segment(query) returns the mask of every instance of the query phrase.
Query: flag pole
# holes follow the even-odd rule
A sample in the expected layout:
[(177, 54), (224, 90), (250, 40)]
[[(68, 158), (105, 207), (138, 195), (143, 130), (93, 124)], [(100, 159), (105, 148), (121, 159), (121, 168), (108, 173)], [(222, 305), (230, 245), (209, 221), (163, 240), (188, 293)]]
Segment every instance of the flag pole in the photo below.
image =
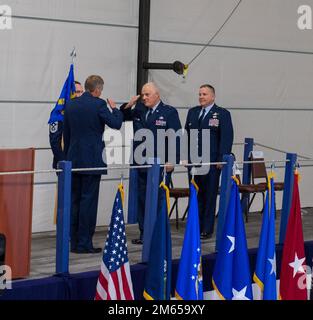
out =
[(76, 50), (74, 45), (73, 49), (70, 54), (71, 60), (72, 65), (74, 62), (75, 57), (76, 59)]

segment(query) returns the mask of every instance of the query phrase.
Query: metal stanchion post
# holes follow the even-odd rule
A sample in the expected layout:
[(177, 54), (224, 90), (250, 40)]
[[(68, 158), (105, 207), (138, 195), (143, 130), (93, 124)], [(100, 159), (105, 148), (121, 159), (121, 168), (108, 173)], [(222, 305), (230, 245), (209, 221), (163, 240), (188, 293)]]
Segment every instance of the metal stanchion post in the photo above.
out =
[(58, 168), (63, 170), (58, 176), (58, 200), (57, 223), (57, 231), (56, 254), (56, 273), (68, 273), (69, 269), (69, 252), (70, 230), (70, 222), (71, 200), (71, 175), (72, 163), (69, 161), (62, 161), (58, 163)]
[(137, 218), (138, 202), (138, 169), (129, 169), (129, 183), (128, 210), (128, 214), (127, 223), (130, 224), (136, 224), (138, 220)]
[[(244, 155), (244, 162), (249, 160), (250, 153), (253, 151), (254, 139), (252, 138), (245, 138)], [(242, 183), (248, 185), (251, 183), (251, 164), (249, 163), (244, 163), (243, 166), (243, 174)], [(242, 195), (241, 203), (243, 212), (247, 215), (245, 216), (248, 217), (248, 210), (250, 198), (250, 195), (251, 194), (247, 193)]]

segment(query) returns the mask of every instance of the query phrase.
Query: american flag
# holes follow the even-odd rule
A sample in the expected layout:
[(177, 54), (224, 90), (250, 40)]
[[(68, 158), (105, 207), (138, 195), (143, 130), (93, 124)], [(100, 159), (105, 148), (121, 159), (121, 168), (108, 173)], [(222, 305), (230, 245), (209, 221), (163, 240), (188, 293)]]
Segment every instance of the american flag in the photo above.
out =
[(123, 213), (123, 186), (120, 184), (115, 198), (113, 206), (110, 226), (106, 241), (101, 265), (101, 269), (96, 290), (95, 300), (134, 300), (133, 288), (131, 279), (128, 256), (127, 243), (125, 231), (125, 227)]

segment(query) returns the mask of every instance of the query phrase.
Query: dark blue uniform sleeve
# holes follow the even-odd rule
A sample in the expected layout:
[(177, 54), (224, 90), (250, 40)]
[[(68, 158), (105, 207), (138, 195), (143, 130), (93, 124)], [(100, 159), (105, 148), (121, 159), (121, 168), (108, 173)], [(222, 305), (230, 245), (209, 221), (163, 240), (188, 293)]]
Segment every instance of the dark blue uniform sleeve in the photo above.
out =
[(169, 121), (170, 125), (167, 127), (173, 129), (176, 131), (177, 131), (182, 128), (178, 113), (176, 109), (173, 109), (169, 116)]
[(223, 155), (228, 154), (230, 154), (232, 150), (233, 138), (233, 127), (230, 112), (226, 110), (224, 111), (222, 122), (221, 120), (220, 137), (220, 146), (219, 150), (220, 152), (218, 157), (221, 162), (223, 158)]
[(132, 121), (133, 119), (133, 115), (132, 108), (129, 108), (125, 109), (125, 108), (127, 104), (128, 103), (125, 103), (120, 106), (120, 111), (122, 112), (123, 116), (123, 121)]
[(115, 129), (120, 129), (122, 125), (123, 120), (123, 116), (121, 112), (117, 109), (113, 109), (112, 112), (110, 111), (105, 102), (102, 102), (104, 103), (100, 105), (99, 110), (99, 116), (102, 122), (110, 127), (110, 128)]
[(63, 132), (64, 146), (64, 151), (65, 157), (66, 157), (70, 143), (70, 129), (68, 119), (66, 112), (65, 111), (64, 118), (64, 128)]
[[(173, 129), (177, 134), (177, 130), (178, 131), (182, 129), (182, 128), (178, 113), (176, 109), (173, 109), (170, 114), (168, 120), (168, 128), (166, 129)], [(180, 135), (176, 138), (176, 163), (179, 164), (180, 160), (180, 141), (182, 138), (181, 134), (182, 132), (180, 131)]]
[(189, 109), (188, 112), (186, 119), (185, 126), (185, 130), (189, 131), (189, 127), (188, 124), (190, 120), (189, 121), (190, 114), (190, 110), (192, 109)]
[(120, 108), (120, 110), (123, 114), (123, 121), (133, 121), (135, 117), (136, 118), (141, 118), (141, 115), (146, 113), (147, 107), (141, 102), (137, 102), (133, 107), (125, 109), (127, 103), (122, 104)]
[(57, 162), (62, 161), (65, 159), (65, 154), (63, 150), (62, 149), (62, 144), (63, 126), (63, 122), (59, 121), (60, 122), (55, 122), (50, 124), (49, 127), (49, 140), (52, 151), (54, 156), (53, 167), (56, 168), (56, 166)]

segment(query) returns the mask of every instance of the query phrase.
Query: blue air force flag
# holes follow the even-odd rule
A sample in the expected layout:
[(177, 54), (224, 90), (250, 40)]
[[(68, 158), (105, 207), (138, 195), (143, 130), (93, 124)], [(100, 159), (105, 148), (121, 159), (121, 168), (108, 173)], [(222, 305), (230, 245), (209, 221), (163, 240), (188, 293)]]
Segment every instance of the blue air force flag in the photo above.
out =
[(171, 291), (171, 276), (172, 254), (170, 226), (168, 215), (168, 187), (162, 182), (160, 187), (162, 192), (160, 206), (152, 235), (149, 259), (147, 268), (143, 295), (146, 300), (169, 300)]
[(199, 224), (197, 192), (198, 187), (193, 180), (190, 184), (190, 195), (188, 215), (180, 261), (179, 266), (175, 294), (176, 298), (180, 300), (203, 300), (203, 287), (202, 274), (201, 251), (200, 233)]
[(276, 265), (275, 242), (275, 202), (274, 179), (273, 175), (269, 175), (269, 189), (267, 192), (264, 211), (258, 252), (255, 272), (253, 278), (253, 279), (260, 288), (263, 295), (263, 300), (277, 300), (276, 279)]
[(252, 300), (252, 289), (246, 238), (243, 218), (237, 183), (233, 180), (232, 182), (231, 193), (225, 219), (225, 222), (221, 239), (220, 248), (216, 260), (212, 279), (213, 287), (221, 299), (226, 300)]
[(66, 101), (67, 101), (75, 97), (75, 90), (74, 73), (74, 69), (73, 64), (71, 64), (68, 76), (63, 86), (61, 93), (57, 102), (54, 108), (51, 112), (48, 124), (51, 124), (59, 121), (63, 121), (64, 117), (64, 113)]

